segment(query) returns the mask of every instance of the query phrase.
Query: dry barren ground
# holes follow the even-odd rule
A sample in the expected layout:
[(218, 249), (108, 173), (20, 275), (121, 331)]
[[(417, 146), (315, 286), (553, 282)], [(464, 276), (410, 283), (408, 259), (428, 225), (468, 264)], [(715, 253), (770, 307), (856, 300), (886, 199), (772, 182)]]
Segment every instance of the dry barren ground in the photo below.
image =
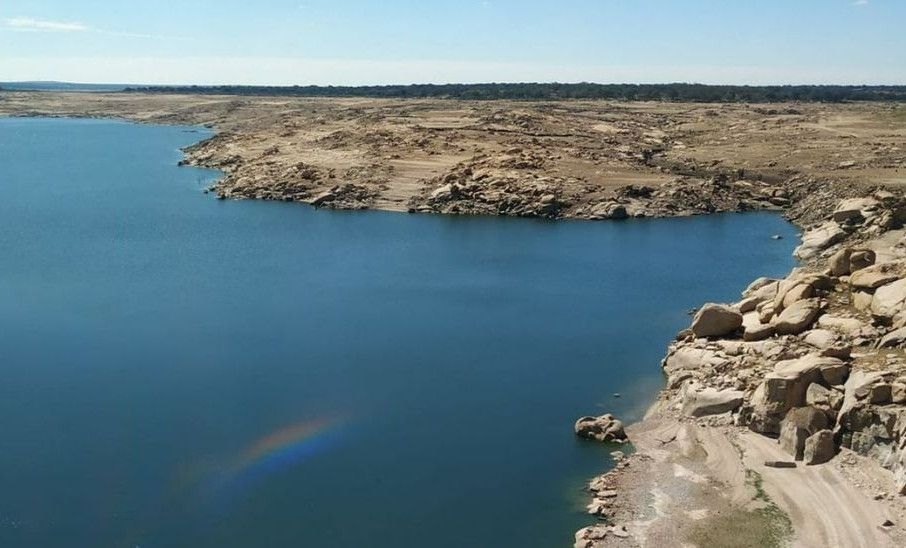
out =
[(829, 546), (864, 548), (902, 546), (906, 539), (901, 529), (880, 526), (888, 519), (900, 524), (906, 507), (899, 499), (876, 500), (872, 495), (890, 488), (890, 475), (876, 463), (845, 453), (826, 466), (777, 469), (764, 466), (764, 461), (789, 459), (775, 441), (737, 427), (727, 426), (708, 427), (655, 416), (630, 427), (633, 443), (639, 453), (628, 458), (610, 486), (621, 494), (614, 501), (613, 518), (624, 527), (631, 539), (609, 534), (598, 546), (718, 546), (722, 547), (791, 546), (806, 548)]
[(223, 169), (226, 175), (215, 188), (221, 196), (301, 201), (329, 207), (560, 217), (608, 218), (629, 215), (676, 215), (785, 206), (787, 197), (777, 187), (795, 176), (863, 185), (906, 185), (906, 105), (875, 103), (833, 105), (811, 104), (746, 105), (742, 104), (621, 103), (602, 101), (542, 102), (265, 97), (102, 93), (0, 92), (0, 114), (120, 117), (144, 122), (202, 124), (216, 128), (217, 136), (189, 150), (188, 162)]

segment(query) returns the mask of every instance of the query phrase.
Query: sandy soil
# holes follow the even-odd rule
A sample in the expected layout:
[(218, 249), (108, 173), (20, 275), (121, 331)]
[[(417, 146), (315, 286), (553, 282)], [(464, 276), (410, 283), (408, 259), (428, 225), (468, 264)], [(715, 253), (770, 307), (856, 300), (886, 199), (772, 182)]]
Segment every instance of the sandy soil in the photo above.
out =
[(902, 500), (874, 494), (890, 492), (890, 474), (873, 461), (845, 452), (829, 464), (808, 467), (800, 463), (792, 469), (766, 467), (765, 461), (789, 461), (791, 457), (781, 451), (776, 441), (730, 425), (707, 425), (655, 415), (627, 429), (637, 451), (615, 475), (614, 489), (620, 494), (614, 501), (613, 521), (625, 526), (631, 536), (627, 540), (609, 534), (602, 546), (710, 546), (733, 547), (772, 546), (874, 548), (906, 545), (906, 532), (900, 527), (883, 527), (886, 520), (900, 525), (906, 517), (906, 505)]

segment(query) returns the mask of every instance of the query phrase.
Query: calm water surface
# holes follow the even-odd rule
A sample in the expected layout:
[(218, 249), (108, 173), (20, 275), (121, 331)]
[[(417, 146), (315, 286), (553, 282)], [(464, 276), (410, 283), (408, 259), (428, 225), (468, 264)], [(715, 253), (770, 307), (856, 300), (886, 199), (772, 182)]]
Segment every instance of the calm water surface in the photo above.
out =
[(784, 275), (793, 265), (794, 228), (770, 213), (622, 223), (556, 222), (494, 218), (450, 218), (374, 212), (329, 212), (294, 204), (218, 201), (201, 192), (218, 174), (209, 170), (176, 167), (180, 148), (209, 135), (198, 128), (145, 126), (98, 120), (0, 119), (0, 546), (159, 547), (566, 546), (584, 523), (582, 481), (607, 467), (610, 448), (574, 440), (571, 423), (582, 414), (613, 411), (630, 420), (641, 413), (662, 382), (658, 362), (671, 335), (688, 323), (687, 310), (705, 300), (730, 300), (756, 275)]

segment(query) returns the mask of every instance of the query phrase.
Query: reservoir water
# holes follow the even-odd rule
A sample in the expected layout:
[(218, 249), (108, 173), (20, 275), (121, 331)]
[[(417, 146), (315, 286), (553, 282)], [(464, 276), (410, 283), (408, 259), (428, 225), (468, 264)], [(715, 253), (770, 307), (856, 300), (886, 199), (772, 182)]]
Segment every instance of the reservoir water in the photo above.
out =
[(547, 547), (571, 545), (573, 532), (590, 521), (582, 512), (584, 480), (608, 467), (613, 447), (575, 440), (572, 424), (582, 414), (613, 412), (628, 420), (639, 417), (662, 383), (659, 361), (671, 336), (690, 322), (686, 311), (706, 300), (731, 300), (755, 276), (785, 274), (793, 265), (794, 228), (774, 213), (615, 223), (423, 216), (380, 212), (331, 212), (289, 203), (217, 200), (201, 191), (217, 177), (216, 171), (177, 166), (181, 148), (210, 135), (202, 128), (150, 126), (103, 120), (0, 119), (0, 547), (444, 547), (491, 546)]

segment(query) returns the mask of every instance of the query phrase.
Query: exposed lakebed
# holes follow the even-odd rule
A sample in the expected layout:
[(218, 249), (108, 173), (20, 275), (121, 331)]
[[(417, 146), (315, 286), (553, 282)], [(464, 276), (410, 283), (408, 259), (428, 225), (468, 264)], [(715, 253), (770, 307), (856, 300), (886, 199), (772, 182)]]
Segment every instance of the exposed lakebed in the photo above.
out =
[(743, 286), (758, 275), (783, 275), (792, 267), (796, 230), (776, 214), (759, 213), (617, 223), (425, 216), (378, 212), (331, 212), (289, 203), (217, 200), (201, 192), (218, 176), (214, 171), (177, 166), (181, 148), (209, 135), (207, 129), (151, 126), (100, 120), (0, 119), (0, 465), (0, 543), (4, 546), (550, 546), (567, 544), (583, 523), (583, 481), (606, 468), (611, 447), (575, 440), (571, 425), (579, 415), (613, 412), (630, 421), (642, 413), (663, 383), (659, 363), (668, 340), (689, 321), (686, 311), (706, 300), (735, 300)]

